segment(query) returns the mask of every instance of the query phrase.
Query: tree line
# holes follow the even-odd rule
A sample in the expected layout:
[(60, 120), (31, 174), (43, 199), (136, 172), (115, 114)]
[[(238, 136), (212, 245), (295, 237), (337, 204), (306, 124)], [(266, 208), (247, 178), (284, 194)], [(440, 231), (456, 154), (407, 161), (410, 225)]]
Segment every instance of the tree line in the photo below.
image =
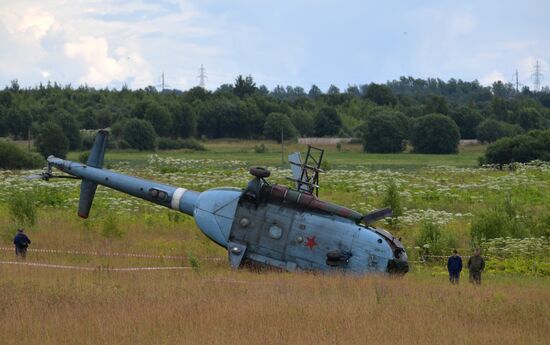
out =
[(256, 84), (251, 76), (238, 76), (232, 84), (224, 84), (212, 92), (196, 86), (186, 91), (174, 90), (159, 91), (151, 86), (140, 90), (120, 89), (97, 89), (84, 86), (75, 88), (51, 83), (30, 88), (21, 88), (15, 80), (0, 92), (0, 136), (20, 139), (35, 138), (37, 143), (50, 149), (45, 154), (56, 153), (63, 157), (64, 152), (89, 147), (91, 139), (81, 131), (110, 127), (118, 147), (146, 150), (198, 145), (191, 138), (218, 138), (269, 139), (280, 140), (282, 131), (285, 139), (313, 136), (361, 137), (366, 152), (402, 152), (406, 142), (411, 143), (415, 152), (432, 153), (456, 153), (459, 139), (477, 139), (483, 142), (493, 142), (500, 138), (523, 134), (529, 131), (550, 129), (550, 91), (531, 92), (527, 87), (517, 91), (511, 84), (496, 82), (490, 86), (482, 86), (476, 81), (402, 78), (382, 84), (352, 85), (342, 90), (332, 84), (325, 93), (314, 84), (307, 91), (301, 87), (278, 86), (270, 90), (265, 86)]

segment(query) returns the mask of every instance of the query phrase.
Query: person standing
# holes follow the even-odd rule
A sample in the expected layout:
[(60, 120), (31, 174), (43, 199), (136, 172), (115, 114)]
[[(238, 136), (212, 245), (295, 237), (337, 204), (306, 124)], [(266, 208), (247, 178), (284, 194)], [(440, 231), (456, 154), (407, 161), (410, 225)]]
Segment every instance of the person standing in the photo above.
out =
[(28, 246), (31, 242), (31, 241), (28, 237), (24, 232), (23, 228), (19, 228), (13, 240), (15, 247), (16, 258), (18, 259), (25, 260), (26, 258), (26, 254)]
[(481, 285), (481, 274), (485, 267), (485, 262), (481, 255), (480, 249), (476, 248), (474, 255), (470, 257), (468, 261), (469, 277), (470, 282), (474, 284)]
[(449, 274), (449, 279), (452, 284), (458, 284), (459, 282), (460, 274), (462, 270), (463, 266), (462, 259), (458, 254), (457, 250), (453, 250), (453, 255), (448, 258), (447, 266)]

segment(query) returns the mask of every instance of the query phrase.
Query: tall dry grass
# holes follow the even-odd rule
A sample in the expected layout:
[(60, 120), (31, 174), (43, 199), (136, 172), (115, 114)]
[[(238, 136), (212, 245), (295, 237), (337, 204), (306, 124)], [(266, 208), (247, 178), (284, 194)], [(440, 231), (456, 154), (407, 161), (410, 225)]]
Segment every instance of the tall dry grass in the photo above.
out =
[(258, 274), (246, 271), (232, 271), (222, 268), (213, 268), (200, 272), (81, 272), (0, 265), (0, 344), (11, 344), (393, 344), (545, 344), (550, 336), (550, 281), (542, 278), (488, 278), (480, 288), (463, 282), (458, 286), (450, 286), (444, 277), (413, 274), (401, 279), (328, 275), (273, 273)]

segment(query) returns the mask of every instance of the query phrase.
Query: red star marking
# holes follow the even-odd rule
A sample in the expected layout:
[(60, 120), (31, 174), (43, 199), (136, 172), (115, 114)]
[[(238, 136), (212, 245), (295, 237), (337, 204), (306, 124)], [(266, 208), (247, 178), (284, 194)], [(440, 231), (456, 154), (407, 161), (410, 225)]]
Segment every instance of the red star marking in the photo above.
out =
[(313, 251), (313, 247), (317, 246), (318, 244), (315, 240), (316, 237), (314, 236), (312, 237), (307, 237), (307, 243), (306, 241), (305, 246), (309, 247), (311, 251), (312, 249)]

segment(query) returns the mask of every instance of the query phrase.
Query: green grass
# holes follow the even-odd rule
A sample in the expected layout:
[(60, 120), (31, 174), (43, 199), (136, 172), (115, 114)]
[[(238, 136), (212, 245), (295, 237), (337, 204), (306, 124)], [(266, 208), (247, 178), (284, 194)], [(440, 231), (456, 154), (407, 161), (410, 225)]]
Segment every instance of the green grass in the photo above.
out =
[[(343, 144), (339, 152), (335, 146), (319, 146), (325, 150), (325, 159), (332, 167), (351, 168), (360, 165), (375, 169), (386, 168), (400, 168), (413, 169), (428, 166), (437, 166), (474, 167), (478, 165), (478, 157), (484, 154), (485, 145), (470, 145), (461, 147), (459, 154), (433, 155), (408, 153), (390, 154), (383, 154), (363, 153), (361, 144)], [(283, 157), (281, 153), (281, 146), (271, 141), (261, 141), (225, 140), (211, 140), (204, 143), (208, 151), (173, 150), (165, 151), (157, 151), (153, 153), (163, 157), (169, 157), (187, 159), (236, 159), (244, 161), (250, 165), (287, 166), (287, 157), (289, 153), (299, 151), (305, 153), (307, 146), (294, 143), (285, 144)], [(147, 164), (147, 159), (153, 152), (144, 152), (129, 150), (108, 150), (106, 156), (106, 162), (116, 163), (124, 161), (136, 166), (143, 166)], [(254, 146), (264, 142), (268, 149), (267, 153), (254, 153)], [(68, 155), (68, 159), (77, 160), (80, 152), (72, 152)]]

